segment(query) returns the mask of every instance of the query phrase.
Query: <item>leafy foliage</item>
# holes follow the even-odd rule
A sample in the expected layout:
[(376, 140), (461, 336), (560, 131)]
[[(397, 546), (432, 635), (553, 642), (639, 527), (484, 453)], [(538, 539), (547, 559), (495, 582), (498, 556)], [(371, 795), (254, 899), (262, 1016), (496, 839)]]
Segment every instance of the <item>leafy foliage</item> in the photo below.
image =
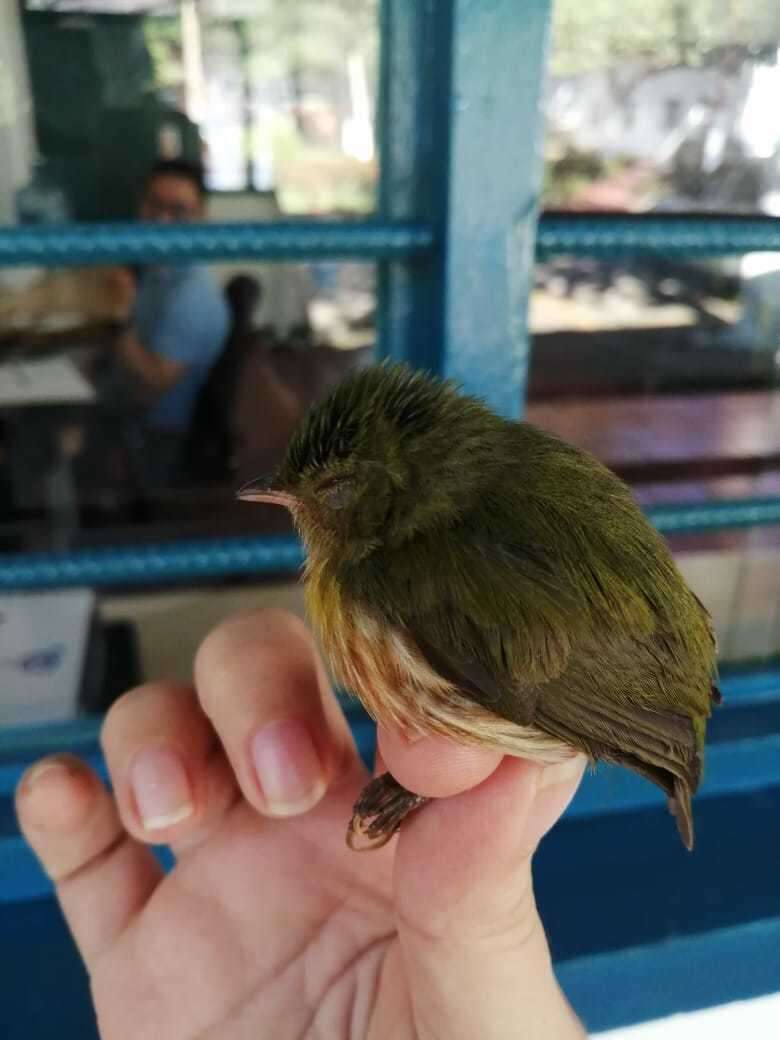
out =
[(717, 49), (735, 47), (758, 49), (780, 42), (780, 7), (775, 0), (619, 0), (590, 0), (587, 4), (579, 0), (555, 0), (553, 7), (552, 71), (558, 75), (569, 75), (606, 67), (624, 60), (643, 59), (655, 67), (679, 64), (696, 65)]

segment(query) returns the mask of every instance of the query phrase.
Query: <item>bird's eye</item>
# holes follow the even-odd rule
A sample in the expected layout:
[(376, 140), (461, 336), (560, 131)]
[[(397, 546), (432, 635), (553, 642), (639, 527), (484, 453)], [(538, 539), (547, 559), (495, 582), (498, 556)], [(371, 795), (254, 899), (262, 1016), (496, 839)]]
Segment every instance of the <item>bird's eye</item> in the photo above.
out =
[(352, 499), (355, 488), (354, 479), (347, 477), (338, 477), (323, 483), (318, 489), (318, 494), (321, 499), (330, 509), (337, 510), (344, 508)]

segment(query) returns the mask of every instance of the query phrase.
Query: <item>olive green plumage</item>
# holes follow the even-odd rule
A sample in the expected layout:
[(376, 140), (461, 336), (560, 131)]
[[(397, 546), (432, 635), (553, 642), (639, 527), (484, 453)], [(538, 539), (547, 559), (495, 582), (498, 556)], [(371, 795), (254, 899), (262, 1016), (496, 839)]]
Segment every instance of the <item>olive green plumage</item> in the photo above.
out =
[(328, 576), (350, 600), (385, 624), (403, 631), (438, 673), (494, 713), (523, 726), (533, 726), (599, 759), (623, 764), (655, 782), (669, 794), (683, 840), (690, 848), (693, 840), (690, 799), (700, 780), (706, 721), (714, 698), (715, 648), (709, 616), (683, 580), (666, 545), (635, 504), (628, 488), (596, 459), (532, 425), (507, 421), (450, 385), (401, 366), (388, 365), (360, 371), (311, 412), (294, 437), (275, 483), (303, 503), (299, 522), (305, 539), (327, 562)]

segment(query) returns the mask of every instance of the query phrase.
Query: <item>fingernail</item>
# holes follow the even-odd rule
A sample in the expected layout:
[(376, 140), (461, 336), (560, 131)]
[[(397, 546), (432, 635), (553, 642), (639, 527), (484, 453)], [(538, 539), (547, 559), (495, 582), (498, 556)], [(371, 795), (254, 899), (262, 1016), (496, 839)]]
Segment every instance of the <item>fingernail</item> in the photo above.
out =
[(547, 766), (541, 770), (537, 784), (538, 789), (549, 787), (567, 782), (578, 776), (583, 770), (586, 760), (585, 755), (577, 754), (562, 762)]
[(152, 831), (164, 829), (184, 820), (194, 812), (190, 788), (184, 768), (177, 754), (169, 748), (157, 747), (145, 749), (137, 753), (130, 766), (130, 782), (140, 816), (145, 830)]
[(251, 742), (251, 754), (257, 776), (269, 814), (276, 816), (289, 816), (301, 814), (315, 805), (325, 793), (326, 782), (318, 755), (306, 725), (300, 720), (288, 719), (271, 723), (256, 733)]
[(49, 759), (41, 762), (29, 769), (24, 775), (22, 779), (22, 784), (26, 790), (31, 790), (45, 774), (54, 773), (59, 773), (63, 779), (73, 773), (74, 769), (72, 765), (59, 759)]
[(86, 825), (95, 807), (99, 786), (95, 777), (81, 762), (69, 756), (58, 756), (38, 762), (23, 775), (17, 792), (20, 817), (24, 819), (25, 826), (39, 832), (60, 835), (73, 834)]

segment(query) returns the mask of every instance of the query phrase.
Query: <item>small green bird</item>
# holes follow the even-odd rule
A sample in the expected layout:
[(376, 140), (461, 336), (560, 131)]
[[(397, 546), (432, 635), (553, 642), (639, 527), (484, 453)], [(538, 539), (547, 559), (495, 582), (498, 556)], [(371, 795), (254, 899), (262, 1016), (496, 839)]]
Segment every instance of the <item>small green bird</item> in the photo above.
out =
[[(279, 503), (289, 509), (306, 546), (305, 590), (307, 609), (337, 679), (354, 691), (377, 722), (415, 734), (437, 733), (550, 765), (583, 751), (592, 761), (618, 762), (654, 782), (666, 792), (685, 846), (693, 848), (692, 796), (700, 782), (707, 717), (720, 696), (716, 685), (716, 646), (709, 614), (685, 583), (664, 541), (641, 513), (625, 484), (595, 458), (528, 423), (505, 420), (451, 384), (399, 365), (381, 365), (354, 374), (304, 417), (273, 480), (250, 483), (238, 493), (242, 499)], [(385, 774), (368, 785), (357, 804), (349, 835), (384, 842), (422, 800)]]

